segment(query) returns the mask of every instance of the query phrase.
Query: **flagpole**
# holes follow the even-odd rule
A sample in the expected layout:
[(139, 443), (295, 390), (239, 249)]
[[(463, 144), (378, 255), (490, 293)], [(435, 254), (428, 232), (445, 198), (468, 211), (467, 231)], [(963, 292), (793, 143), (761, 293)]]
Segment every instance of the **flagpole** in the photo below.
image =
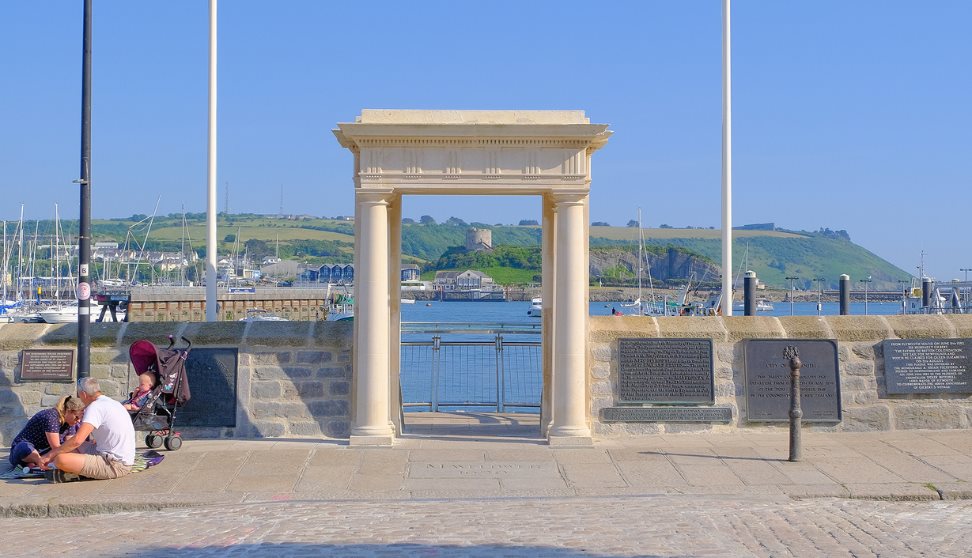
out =
[(217, 275), (216, 266), (217, 262), (216, 225), (217, 214), (216, 195), (217, 101), (217, 0), (210, 0), (209, 5), (210, 24), (209, 45), (209, 100), (208, 137), (208, 176), (207, 191), (208, 195), (207, 214), (206, 284), (206, 322), (217, 322)]
[(723, 0), (723, 40), (722, 51), (723, 103), (722, 152), (722, 312), (724, 316), (732, 316), (732, 234), (731, 211), (731, 178), (732, 174), (731, 157), (731, 56), (730, 23), (730, 0)]

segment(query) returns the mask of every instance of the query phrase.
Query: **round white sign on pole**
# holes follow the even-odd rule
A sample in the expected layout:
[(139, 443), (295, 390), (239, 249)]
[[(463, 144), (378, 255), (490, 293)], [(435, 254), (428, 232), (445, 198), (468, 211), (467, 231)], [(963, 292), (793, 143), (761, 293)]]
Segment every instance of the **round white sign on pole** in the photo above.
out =
[(90, 284), (85, 282), (83, 282), (78, 284), (77, 291), (77, 298), (82, 301), (87, 300), (90, 298), (91, 291)]

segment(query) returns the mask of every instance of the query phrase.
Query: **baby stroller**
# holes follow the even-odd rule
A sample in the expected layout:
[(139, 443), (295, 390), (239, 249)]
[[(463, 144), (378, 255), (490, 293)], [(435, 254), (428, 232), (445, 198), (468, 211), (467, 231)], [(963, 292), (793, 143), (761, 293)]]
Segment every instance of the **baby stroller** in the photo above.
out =
[(181, 433), (174, 431), (174, 425), (177, 408), (189, 401), (190, 393), (185, 366), (190, 350), (191, 342), (183, 336), (182, 340), (187, 344), (182, 348), (174, 348), (174, 338), (170, 334), (168, 347), (164, 349), (155, 346), (152, 342), (143, 339), (135, 342), (129, 347), (130, 360), (137, 374), (150, 373), (156, 376), (155, 386), (150, 393), (147, 401), (136, 411), (132, 411), (132, 420), (136, 431), (145, 431), (149, 432), (145, 439), (146, 445), (154, 449), (164, 445), (167, 450), (178, 450), (182, 444)]

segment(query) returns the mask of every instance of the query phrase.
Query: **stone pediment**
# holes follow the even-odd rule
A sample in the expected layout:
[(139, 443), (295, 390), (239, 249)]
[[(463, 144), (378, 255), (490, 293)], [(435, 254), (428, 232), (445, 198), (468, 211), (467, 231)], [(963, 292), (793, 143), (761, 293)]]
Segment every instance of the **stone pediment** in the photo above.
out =
[(355, 152), (355, 184), (357, 188), (383, 190), (393, 189), (402, 193), (535, 194), (553, 191), (588, 191), (590, 181), (589, 155), (605, 144), (611, 134), (606, 124), (591, 124), (582, 111), (363, 110), (353, 123), (340, 123), (333, 132), (341, 145)]

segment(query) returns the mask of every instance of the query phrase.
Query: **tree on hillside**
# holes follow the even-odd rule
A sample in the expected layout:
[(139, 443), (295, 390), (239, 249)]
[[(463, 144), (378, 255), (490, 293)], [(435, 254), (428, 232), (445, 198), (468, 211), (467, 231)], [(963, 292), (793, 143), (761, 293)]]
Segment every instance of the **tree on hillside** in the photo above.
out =
[(601, 221), (596, 221), (591, 224), (591, 226), (599, 226), (608, 227), (612, 226), (607, 222)]
[(420, 223), (423, 225), (434, 225), (436, 224), (436, 220), (432, 217), (429, 215), (424, 215), (420, 217)]
[(520, 220), (518, 224), (520, 226), (539, 226), (539, 222), (536, 220)]
[(445, 223), (446, 225), (464, 227), (469, 225), (463, 220), (453, 216), (448, 218)]
[(275, 252), (274, 248), (270, 247), (265, 241), (257, 239), (250, 239), (245, 242), (246, 252), (252, 258), (259, 260), (265, 257), (273, 256)]
[(638, 227), (638, 221), (636, 220), (629, 220), (626, 226), (629, 227), (635, 228)]
[(406, 217), (402, 219), (402, 224), (414, 224), (416, 223), (414, 219)]

